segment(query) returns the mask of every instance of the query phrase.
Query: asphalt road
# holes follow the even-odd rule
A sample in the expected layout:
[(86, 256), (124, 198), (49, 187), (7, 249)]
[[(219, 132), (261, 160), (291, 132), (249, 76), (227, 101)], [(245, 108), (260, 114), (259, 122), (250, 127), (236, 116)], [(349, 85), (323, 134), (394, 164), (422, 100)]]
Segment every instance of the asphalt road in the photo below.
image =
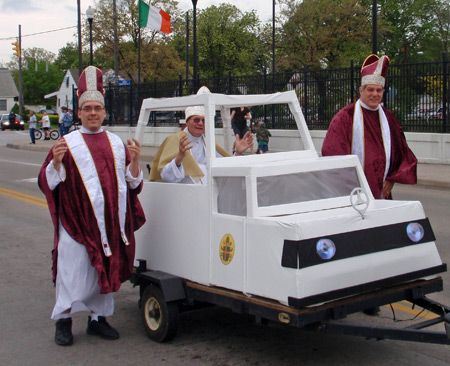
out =
[[(115, 296), (115, 314), (109, 321), (122, 333), (118, 341), (106, 341), (85, 334), (87, 314), (79, 313), (74, 318), (75, 345), (66, 348), (54, 345), (54, 323), (50, 318), (54, 300), (54, 289), (51, 280), (50, 259), (53, 237), (53, 231), (48, 211), (36, 183), (36, 176), (46, 154), (2, 147), (2, 137), (7, 135), (0, 134), (0, 327), (0, 365), (89, 365), (101, 363), (112, 365), (203, 365), (220, 366), (243, 365), (273, 366), (284, 365), (409, 365), (413, 364), (432, 365), (450, 365), (450, 348), (444, 346), (403, 342), (367, 340), (359, 337), (324, 334), (277, 325), (261, 326), (255, 325), (251, 318), (238, 315), (222, 308), (210, 308), (182, 314), (180, 331), (174, 340), (165, 344), (156, 343), (146, 338), (137, 305), (138, 289), (126, 282)], [(396, 186), (396, 199), (412, 199), (422, 201), (433, 226), (443, 261), (449, 263), (450, 253), (448, 246), (450, 235), (448, 224), (450, 196), (447, 192), (414, 187)], [(360, 313), (344, 321), (392, 325), (392, 314), (390, 308), (383, 308), (379, 316), (373, 318)], [(432, 295), (450, 306), (450, 278), (447, 272), (444, 276), (446, 291)], [(413, 315), (397, 311), (396, 317), (408, 319)]]

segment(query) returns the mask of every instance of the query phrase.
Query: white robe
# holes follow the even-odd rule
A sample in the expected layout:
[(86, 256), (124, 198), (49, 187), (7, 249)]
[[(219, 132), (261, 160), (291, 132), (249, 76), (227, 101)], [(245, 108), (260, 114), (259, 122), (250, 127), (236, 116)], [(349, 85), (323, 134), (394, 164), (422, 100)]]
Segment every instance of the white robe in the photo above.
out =
[[(96, 269), (91, 265), (85, 246), (72, 239), (60, 222), (59, 227), (58, 258), (57, 265), (56, 288), (56, 302), (51, 317), (54, 321), (55, 320), (65, 317), (64, 311), (71, 309), (70, 314), (82, 311), (88, 311), (106, 317), (114, 314), (114, 306), (113, 293), (101, 294), (98, 282), (98, 275)], [(51, 190), (55, 189), (59, 183), (65, 180), (65, 171), (62, 164), (59, 171), (54, 170), (53, 162), (47, 166), (46, 172), (46, 176), (48, 184)], [(131, 189), (137, 188), (143, 179), (143, 175), (141, 170), (140, 176), (136, 178), (132, 176), (127, 168), (126, 177)], [(81, 127), (81, 133), (94, 133), (82, 127)], [(101, 128), (97, 133), (103, 132)]]
[[(191, 143), (192, 148), (186, 153), (191, 153), (197, 163), (205, 175), (197, 182), (190, 176), (185, 176), (185, 172), (182, 163), (179, 168), (176, 164), (175, 157), (172, 161), (165, 165), (161, 171), (161, 177), (164, 182), (176, 183), (195, 184), (207, 184), (208, 178), (207, 179), (206, 158), (206, 151), (205, 146), (204, 139), (203, 135), (199, 137), (195, 137), (189, 133), (188, 129), (183, 130), (186, 132)], [(216, 157), (221, 157), (223, 156), (216, 151)]]

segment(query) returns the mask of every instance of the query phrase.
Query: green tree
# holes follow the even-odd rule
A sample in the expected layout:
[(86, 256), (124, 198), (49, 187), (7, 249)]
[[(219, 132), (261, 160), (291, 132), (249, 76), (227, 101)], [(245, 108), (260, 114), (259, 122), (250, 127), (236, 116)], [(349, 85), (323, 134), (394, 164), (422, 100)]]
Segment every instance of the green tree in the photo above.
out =
[[(50, 52), (40, 48), (29, 48), (22, 51), (22, 79), (24, 103), (27, 104), (49, 104), (49, 100), (44, 98), (45, 95), (58, 90), (61, 83), (64, 72), (59, 69), (54, 63), (55, 55)], [(16, 85), (19, 85), (19, 74), (17, 62), (15, 63), (12, 72)]]
[(371, 36), (370, 11), (364, 2), (357, 0), (305, 0), (301, 2), (294, 2), (287, 0), (283, 0), (281, 7), (281, 34), (277, 49), (278, 67), (284, 70), (297, 70), (306, 65), (310, 67), (318, 68), (348, 66), (350, 59), (364, 60), (371, 48), (370, 42)]
[[(378, 42), (380, 52), (388, 54), (392, 62), (401, 63), (424, 60), (422, 54), (426, 52), (426, 56), (431, 56), (429, 45), (435, 41), (438, 35), (436, 25), (437, 25), (435, 13), (441, 0), (387, 0), (385, 1), (380, 1), (379, 16), (380, 23)], [(450, 15), (447, 12), (447, 19)]]
[(50, 100), (44, 98), (45, 95), (58, 90), (62, 81), (64, 74), (55, 64), (48, 63), (44, 61), (38, 61), (37, 64), (30, 65), (22, 70), (24, 104), (42, 104), (47, 105), (55, 103), (50, 103)]
[(259, 36), (261, 29), (260, 21), (255, 12), (249, 12), (243, 13), (233, 5), (224, 3), (218, 6), (212, 6), (206, 9), (199, 11), (197, 18), (197, 39), (198, 61), (199, 70), (202, 76), (210, 77), (217, 76), (224, 76), (230, 71), (235, 75), (255, 74), (260, 71), (264, 65), (264, 48), (261, 44)]
[(66, 70), (71, 69), (78, 69), (78, 45), (74, 42), (68, 42), (63, 48), (59, 49), (58, 55), (56, 59), (55, 58), (55, 63), (60, 70), (65, 73)]

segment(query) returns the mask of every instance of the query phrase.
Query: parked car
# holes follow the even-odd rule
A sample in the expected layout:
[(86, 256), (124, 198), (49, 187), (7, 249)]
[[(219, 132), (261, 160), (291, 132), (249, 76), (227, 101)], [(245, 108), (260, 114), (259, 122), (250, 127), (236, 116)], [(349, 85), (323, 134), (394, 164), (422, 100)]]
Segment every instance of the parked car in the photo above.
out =
[(1, 130), (3, 131), (6, 129), (24, 130), (25, 128), (25, 124), (22, 117), (20, 115), (16, 114), (16, 119), (14, 124), (12, 127), (9, 118), (9, 114), (3, 114), (1, 118)]
[(430, 112), (428, 116), (428, 119), (434, 120), (437, 119), (443, 119), (443, 115), (444, 109), (442, 106), (435, 111)]
[(42, 109), (37, 113), (42, 114), (44, 111), (48, 113), (46, 114), (53, 115), (58, 115), (58, 114), (55, 110), (51, 109)]
[(149, 124), (155, 123), (159, 124), (164, 123), (162, 124), (178, 123), (177, 120), (177, 113), (174, 111), (155, 111), (150, 114), (149, 119)]
[(423, 108), (417, 108), (413, 110), (406, 116), (407, 121), (408, 120), (424, 120), (428, 119), (428, 110)]

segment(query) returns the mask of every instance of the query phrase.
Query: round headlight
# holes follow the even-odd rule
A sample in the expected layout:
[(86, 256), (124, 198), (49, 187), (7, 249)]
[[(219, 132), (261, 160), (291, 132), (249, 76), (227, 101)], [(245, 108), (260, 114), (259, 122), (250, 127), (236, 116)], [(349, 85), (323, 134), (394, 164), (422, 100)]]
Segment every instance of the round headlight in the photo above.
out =
[(418, 223), (409, 223), (406, 230), (408, 236), (410, 240), (416, 243), (420, 241), (424, 236), (424, 230), (422, 225)]
[(317, 242), (316, 247), (316, 251), (320, 258), (326, 260), (333, 258), (336, 252), (336, 247), (333, 241), (329, 239), (321, 239)]

